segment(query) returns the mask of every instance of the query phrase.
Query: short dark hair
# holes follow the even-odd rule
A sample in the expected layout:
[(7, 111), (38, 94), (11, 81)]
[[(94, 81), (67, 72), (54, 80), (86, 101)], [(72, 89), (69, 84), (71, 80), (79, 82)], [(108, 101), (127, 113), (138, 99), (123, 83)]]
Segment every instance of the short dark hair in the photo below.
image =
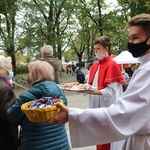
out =
[(101, 36), (97, 38), (93, 41), (94, 46), (95, 45), (97, 44), (101, 44), (104, 48), (108, 47), (110, 49), (107, 51), (110, 51), (111, 46), (111, 42), (109, 37), (105, 36)]

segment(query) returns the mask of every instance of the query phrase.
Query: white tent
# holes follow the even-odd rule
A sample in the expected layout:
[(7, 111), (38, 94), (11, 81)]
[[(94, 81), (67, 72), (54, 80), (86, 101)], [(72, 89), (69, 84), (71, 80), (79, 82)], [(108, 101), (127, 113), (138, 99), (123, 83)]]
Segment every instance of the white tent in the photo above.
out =
[(134, 58), (130, 52), (126, 51), (122, 51), (119, 55), (113, 58), (114, 62), (115, 60), (117, 64), (134, 64), (139, 63), (138, 58)]

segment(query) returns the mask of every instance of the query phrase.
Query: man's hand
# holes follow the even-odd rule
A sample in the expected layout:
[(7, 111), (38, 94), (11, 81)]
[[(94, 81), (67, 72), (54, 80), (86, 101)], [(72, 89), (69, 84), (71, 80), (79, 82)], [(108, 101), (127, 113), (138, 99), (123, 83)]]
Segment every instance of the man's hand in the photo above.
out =
[(68, 122), (68, 107), (67, 107), (59, 102), (58, 101), (55, 105), (60, 108), (60, 112), (57, 114), (51, 119), (46, 122), (47, 123), (51, 124), (56, 123), (60, 125), (62, 125)]

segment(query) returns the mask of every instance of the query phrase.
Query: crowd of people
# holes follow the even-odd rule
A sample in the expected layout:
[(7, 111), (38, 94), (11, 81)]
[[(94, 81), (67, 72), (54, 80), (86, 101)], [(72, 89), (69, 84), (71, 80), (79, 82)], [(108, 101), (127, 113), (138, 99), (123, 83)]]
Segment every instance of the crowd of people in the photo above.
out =
[[(140, 65), (136, 71), (131, 72), (130, 68), (121, 70), (119, 67), (110, 55), (111, 41), (108, 36), (100, 36), (93, 41), (94, 51), (97, 61), (89, 65), (87, 76), (84, 75), (81, 67), (72, 65), (68, 66), (71, 70), (71, 75), (76, 75), (77, 82), (84, 84), (87, 83), (97, 88), (91, 91), (83, 91), (89, 95), (89, 108), (84, 110), (83, 109), (71, 108), (67, 107), (67, 99), (64, 93), (57, 84), (60, 84), (61, 70), (61, 61), (53, 56), (53, 47), (50, 45), (44, 45), (41, 49), (41, 59), (31, 61), (28, 66), (29, 74), (28, 81), (30, 85), (29, 89), (25, 92), (16, 97), (12, 87), (13, 68), (10, 57), (0, 56), (0, 91), (1, 95), (0, 112), (0, 132), (0, 149), (5, 150), (18, 150), (18, 126), (20, 126), (22, 130), (21, 139), (21, 150), (39, 150), (43, 149), (54, 150), (69, 150), (70, 148), (66, 131), (65, 124), (69, 122), (70, 137), (72, 148), (96, 145), (97, 150), (150, 150), (150, 118), (149, 114), (150, 100), (148, 93), (150, 88), (150, 80), (149, 76), (150, 72), (150, 14), (140, 14), (133, 17), (129, 20), (125, 29), (130, 30), (128, 32), (129, 41), (127, 46), (132, 55), (139, 58)], [(46, 122), (34, 123), (30, 121), (21, 109), (21, 105), (34, 99), (39, 99), (44, 96), (45, 97), (51, 97), (55, 96), (63, 101), (63, 105), (59, 102), (55, 105), (60, 108), (60, 112), (51, 119)], [(69, 74), (70, 70), (66, 68), (66, 73)]]
[(69, 75), (69, 74), (73, 76), (74, 75), (75, 75), (76, 66), (72, 63), (73, 64), (70, 64), (66, 65), (66, 74)]

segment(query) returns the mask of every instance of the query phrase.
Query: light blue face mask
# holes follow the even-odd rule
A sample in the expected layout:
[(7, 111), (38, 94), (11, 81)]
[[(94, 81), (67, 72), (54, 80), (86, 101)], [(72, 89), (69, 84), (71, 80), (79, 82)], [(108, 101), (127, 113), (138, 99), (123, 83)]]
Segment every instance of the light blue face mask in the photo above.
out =
[(8, 71), (8, 76), (4, 77), (8, 80), (9, 79), (12, 79), (14, 76), (14, 72), (11, 70)]

